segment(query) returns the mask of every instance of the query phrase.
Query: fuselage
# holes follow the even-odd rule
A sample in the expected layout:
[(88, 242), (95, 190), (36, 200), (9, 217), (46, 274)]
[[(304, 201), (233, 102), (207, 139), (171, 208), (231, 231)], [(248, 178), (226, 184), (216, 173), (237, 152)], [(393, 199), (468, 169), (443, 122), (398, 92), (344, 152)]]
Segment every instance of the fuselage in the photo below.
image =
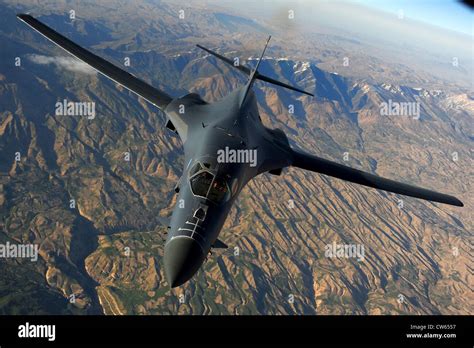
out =
[(178, 195), (171, 219), (164, 254), (165, 273), (171, 287), (179, 286), (191, 278), (198, 270), (216, 241), (233, 203), (240, 192), (247, 182), (260, 173), (279, 169), (289, 165), (290, 150), (287, 139), (282, 131), (268, 129), (261, 122), (254, 93), (250, 90), (243, 103), (245, 88), (240, 88), (216, 103), (210, 104), (203, 102), (197, 94), (192, 94), (173, 100), (168, 106), (165, 111), (183, 142), (185, 159), (185, 166), (177, 187)]

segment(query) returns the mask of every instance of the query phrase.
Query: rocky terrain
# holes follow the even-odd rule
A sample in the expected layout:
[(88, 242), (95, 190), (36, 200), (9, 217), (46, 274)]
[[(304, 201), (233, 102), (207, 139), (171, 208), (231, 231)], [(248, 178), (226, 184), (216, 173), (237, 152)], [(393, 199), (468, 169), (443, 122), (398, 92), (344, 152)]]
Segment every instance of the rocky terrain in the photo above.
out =
[[(16, 20), (15, 13), (29, 11), (69, 37), (120, 65), (128, 57), (131, 63), (126, 69), (174, 96), (196, 91), (210, 102), (220, 98), (242, 83), (245, 78), (194, 47), (197, 42), (253, 64), (268, 29), (264, 23), (217, 9), (213, 11), (192, 2), (185, 7), (166, 2), (101, 1), (100, 6), (85, 1), (79, 4), (63, 1), (6, 1), (0, 5), (0, 97), (0, 243), (38, 243), (40, 260), (0, 259), (0, 313), (5, 314), (217, 314), (474, 314), (472, 270), (473, 201), (471, 188), (474, 180), (473, 143), (474, 100), (472, 90), (454, 81), (440, 89), (433, 76), (401, 65), (394, 69), (412, 78), (403, 85), (367, 71), (372, 79), (363, 79), (328, 66), (335, 63), (329, 55), (326, 60), (317, 53), (298, 58), (298, 40), (286, 47), (277, 34), (261, 67), (263, 73), (314, 92), (314, 99), (259, 82), (255, 86), (263, 124), (286, 131), (293, 145), (324, 157), (387, 177), (455, 195), (466, 204), (462, 209), (369, 189), (290, 167), (279, 177), (266, 174), (256, 178), (243, 190), (220, 235), (230, 249), (216, 250), (191, 282), (170, 291), (162, 267), (164, 230), (157, 217), (169, 215), (175, 203), (174, 186), (183, 169), (181, 141), (164, 127), (164, 116), (151, 105), (103, 77), (85, 69), (71, 58), (49, 61), (38, 57), (67, 57), (65, 53)], [(96, 118), (55, 116), (55, 103), (64, 99), (96, 102)], [(420, 116), (381, 116), (380, 104), (389, 100), (420, 103)], [(353, 258), (330, 258), (325, 255), (326, 246), (331, 243), (364, 245), (364, 260)], [(72, 6), (78, 17), (73, 22), (67, 17)], [(178, 11), (184, 8), (187, 18), (180, 21)], [(21, 57), (21, 66), (15, 66), (15, 57)]]

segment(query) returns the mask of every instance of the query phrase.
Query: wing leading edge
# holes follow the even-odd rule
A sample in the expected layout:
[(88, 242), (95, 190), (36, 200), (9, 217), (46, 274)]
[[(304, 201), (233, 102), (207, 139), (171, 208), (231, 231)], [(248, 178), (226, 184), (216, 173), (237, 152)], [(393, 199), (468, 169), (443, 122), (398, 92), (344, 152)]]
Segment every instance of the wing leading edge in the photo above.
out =
[(327, 175), (358, 184), (382, 190), (431, 201), (462, 207), (463, 203), (455, 197), (418, 187), (398, 182), (384, 178), (359, 170), (330, 161), (319, 157), (293, 150), (293, 166), (323, 174)]
[(55, 31), (30, 15), (26, 14), (18, 14), (17, 17), (29, 26), (60, 47), (69, 53), (87, 64), (105, 76), (145, 99), (162, 110), (169, 104), (172, 99), (169, 95), (153, 87), (129, 73), (119, 68), (113, 64), (83, 48)]

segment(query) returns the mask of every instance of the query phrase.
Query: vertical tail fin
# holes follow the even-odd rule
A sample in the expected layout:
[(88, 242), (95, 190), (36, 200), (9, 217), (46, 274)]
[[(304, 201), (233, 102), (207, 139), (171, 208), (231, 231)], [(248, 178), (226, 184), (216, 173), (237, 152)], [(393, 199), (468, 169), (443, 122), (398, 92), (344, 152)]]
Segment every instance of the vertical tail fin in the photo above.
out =
[(263, 50), (255, 68), (253, 69), (251, 73), (248, 81), (245, 87), (245, 92), (240, 103), (242, 105), (245, 101), (248, 94), (251, 89), (253, 84), (255, 80), (259, 76), (258, 69), (261, 62), (263, 58), (269, 42), (271, 38), (271, 34), (267, 40)]

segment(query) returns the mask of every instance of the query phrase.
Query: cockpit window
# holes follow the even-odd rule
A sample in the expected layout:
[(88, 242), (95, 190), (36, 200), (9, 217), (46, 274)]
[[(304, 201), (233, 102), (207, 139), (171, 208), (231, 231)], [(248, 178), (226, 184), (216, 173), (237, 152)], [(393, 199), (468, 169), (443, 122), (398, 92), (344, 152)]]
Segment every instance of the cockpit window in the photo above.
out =
[(198, 161), (191, 169), (189, 175), (190, 176), (192, 176), (198, 172), (202, 169), (202, 167)]
[(209, 192), (208, 197), (211, 201), (220, 202), (224, 201), (229, 191), (227, 184), (224, 180), (217, 178), (212, 182), (211, 188)]
[(190, 179), (191, 184), (191, 188), (194, 194), (199, 196), (206, 197), (207, 197), (207, 193), (212, 182), (214, 177), (212, 174), (206, 171), (203, 171)]
[(215, 178), (214, 175), (209, 172), (205, 171), (201, 171), (190, 178), (190, 184), (192, 191), (195, 195), (203, 197), (208, 199), (214, 202), (219, 203), (226, 201), (230, 196), (229, 192), (229, 188), (226, 181), (221, 178)]

